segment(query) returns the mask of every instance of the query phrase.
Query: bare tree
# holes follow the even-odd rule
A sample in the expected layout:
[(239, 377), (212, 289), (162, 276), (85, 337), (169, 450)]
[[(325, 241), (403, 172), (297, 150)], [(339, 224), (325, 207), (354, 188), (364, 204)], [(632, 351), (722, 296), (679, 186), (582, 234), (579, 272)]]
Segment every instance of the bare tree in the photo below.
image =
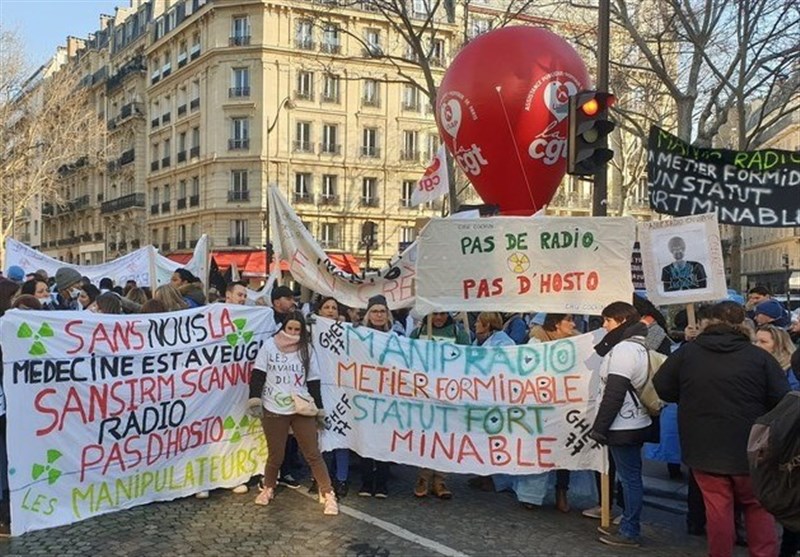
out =
[(15, 224), (26, 210), (38, 201), (57, 202), (61, 200), (59, 185), (62, 177), (71, 171), (86, 165), (103, 163), (106, 128), (98, 116), (82, 77), (68, 61), (59, 67), (55, 61), (31, 74), (26, 69), (23, 45), (14, 33), (0, 30), (0, 142), (0, 197), (3, 207), (0, 213), (0, 245), (4, 245), (5, 238), (13, 233)]

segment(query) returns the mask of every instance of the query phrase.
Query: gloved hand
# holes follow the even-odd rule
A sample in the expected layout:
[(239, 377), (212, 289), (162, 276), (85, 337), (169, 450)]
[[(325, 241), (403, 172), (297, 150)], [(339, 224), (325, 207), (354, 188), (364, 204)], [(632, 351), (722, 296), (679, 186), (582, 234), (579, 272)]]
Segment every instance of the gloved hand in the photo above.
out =
[(262, 403), (260, 398), (255, 397), (248, 399), (246, 414), (254, 418), (260, 418), (262, 414)]

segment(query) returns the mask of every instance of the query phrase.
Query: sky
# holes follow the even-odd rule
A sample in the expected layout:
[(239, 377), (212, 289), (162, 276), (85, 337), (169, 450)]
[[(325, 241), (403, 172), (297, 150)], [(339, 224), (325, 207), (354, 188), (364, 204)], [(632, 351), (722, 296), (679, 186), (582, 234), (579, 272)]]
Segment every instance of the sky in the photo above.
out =
[(129, 7), (129, 0), (0, 0), (0, 30), (16, 30), (24, 46), (27, 60), (32, 69), (36, 69), (51, 57), (59, 45), (66, 45), (66, 36), (71, 35), (84, 38), (99, 28), (99, 16), (102, 12), (113, 16), (116, 6)]

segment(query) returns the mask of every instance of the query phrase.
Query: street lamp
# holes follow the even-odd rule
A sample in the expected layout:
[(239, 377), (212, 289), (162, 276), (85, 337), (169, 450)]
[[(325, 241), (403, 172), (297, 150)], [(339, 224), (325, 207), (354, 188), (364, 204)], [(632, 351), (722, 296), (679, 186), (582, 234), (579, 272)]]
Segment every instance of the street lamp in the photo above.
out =
[(267, 128), (265, 137), (266, 153), (266, 173), (263, 199), (264, 211), (265, 243), (265, 285), (270, 273), (270, 262), (271, 242), (269, 193), (270, 179), (270, 162), (271, 164), (269, 136), (277, 124), (280, 113), (284, 106), (288, 111), (295, 107), (289, 96), (286, 96), (279, 104), (275, 114), (274, 118)]

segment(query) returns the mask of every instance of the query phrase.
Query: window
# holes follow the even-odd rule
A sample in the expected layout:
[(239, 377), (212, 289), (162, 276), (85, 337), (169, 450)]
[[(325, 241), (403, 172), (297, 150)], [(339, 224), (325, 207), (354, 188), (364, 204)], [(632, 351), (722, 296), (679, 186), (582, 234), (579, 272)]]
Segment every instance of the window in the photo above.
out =
[(178, 54), (177, 59), (179, 68), (183, 67), (187, 63), (188, 59), (188, 49), (186, 41), (180, 41), (178, 49)]
[(178, 242), (177, 249), (186, 249), (186, 225), (178, 225)]
[(171, 72), (171, 53), (168, 49), (163, 56), (163, 64), (161, 74), (162, 77), (167, 77)]
[(161, 251), (170, 251), (170, 227), (165, 227), (162, 231), (162, 240)]
[(340, 30), (337, 25), (327, 24), (324, 28), (323, 32), (322, 49), (323, 52), (331, 54), (339, 54), (341, 49), (340, 34)]
[(401, 197), (400, 203), (402, 208), (411, 208), (411, 202), (412, 194), (417, 184), (414, 180), (405, 180), (402, 182)]
[(311, 173), (303, 172), (295, 173), (295, 181), (294, 198), (295, 202), (311, 202), (312, 198), (311, 193)]
[(199, 238), (199, 223), (195, 222), (191, 224), (191, 238), (192, 242), (190, 246), (190, 247), (194, 247), (196, 245), (197, 241)]
[(325, 124), (323, 127), (323, 139), (321, 151), (328, 154), (340, 154), (341, 148), (338, 142), (338, 125), (334, 124)]
[(400, 232), (400, 243), (406, 244), (413, 243), (416, 239), (417, 233), (415, 227), (401, 227)]
[(469, 32), (469, 37), (474, 38), (487, 32), (491, 30), (492, 24), (491, 20), (485, 19), (476, 18), (472, 18), (470, 27)]
[(370, 157), (380, 157), (380, 150), (378, 144), (378, 128), (364, 128), (362, 138), (362, 155)]
[(229, 192), (228, 199), (230, 201), (249, 201), (248, 176), (248, 172), (245, 168), (244, 170), (231, 170), (231, 188)]
[(330, 74), (325, 74), (323, 83), (322, 102), (339, 103), (340, 91), (340, 78), (338, 75)]
[[(191, 184), (190, 206), (199, 206), (200, 183), (199, 176), (193, 176)], [(193, 235), (193, 238), (197, 238), (197, 236)]]
[(187, 140), (187, 132), (182, 132), (178, 135), (178, 139), (177, 156), (178, 162), (185, 162), (186, 158)]
[(380, 31), (376, 29), (366, 29), (364, 41), (366, 46), (364, 50), (365, 56), (380, 56), (382, 52), (380, 35)]
[(243, 67), (232, 69), (232, 83), (231, 88), (229, 91), (229, 97), (248, 97), (250, 94), (250, 89), (249, 68)]
[(401, 152), (401, 159), (409, 161), (418, 161), (419, 157), (418, 144), (418, 132), (407, 130), (403, 132), (403, 149)]
[(432, 161), (436, 155), (439, 149), (440, 145), (440, 139), (438, 134), (428, 134), (427, 137), (426, 153), (426, 157), (428, 161)]
[(171, 121), (171, 96), (165, 96), (164, 101), (162, 105), (163, 111), (161, 117), (161, 123), (165, 124)]
[(171, 193), (171, 188), (169, 184), (165, 184), (163, 188), (163, 201), (161, 205), (161, 209), (162, 213), (170, 213)]
[(298, 71), (297, 78), (297, 85), (294, 98), (306, 100), (311, 100), (313, 96), (313, 73), (308, 71)]
[(322, 193), (320, 202), (324, 205), (329, 204), (338, 204), (338, 197), (337, 193), (338, 189), (338, 175), (326, 174), (322, 176)]
[(195, 60), (201, 54), (200, 34), (196, 32), (192, 39), (192, 44), (190, 52), (190, 56), (191, 60)]
[(178, 109), (177, 109), (179, 117), (185, 114), (187, 106), (187, 88), (185, 86), (178, 88), (177, 99)]
[(313, 50), (315, 46), (313, 40), (313, 23), (309, 20), (301, 20), (297, 22), (296, 33), (296, 48), (304, 50)]
[(440, 39), (434, 39), (432, 43), (431, 53), (430, 58), (430, 62), (432, 66), (444, 67), (445, 63), (445, 44), (444, 40)]
[(429, 14), (430, 8), (427, 0), (413, 0), (412, 13), (412, 17), (419, 18), (427, 18)]
[(366, 106), (373, 106), (377, 107), (380, 106), (380, 96), (379, 81), (372, 79), (365, 79), (363, 83), (362, 104)]
[(164, 140), (163, 147), (161, 164), (162, 168), (170, 166), (171, 144), (171, 140), (168, 138)]
[(158, 187), (154, 187), (153, 190), (152, 198), (151, 203), (153, 205), (158, 205), (160, 202), (160, 191)]
[(377, 178), (373, 177), (366, 177), (362, 179), (361, 202), (361, 206), (373, 207), (377, 207), (378, 205), (377, 189), (378, 190)]
[(191, 85), (191, 94), (190, 109), (193, 111), (199, 108), (200, 104), (200, 84), (199, 80), (194, 80)]
[(229, 139), (229, 149), (249, 149), (249, 118), (231, 118), (231, 139)]
[(420, 91), (413, 85), (405, 84), (403, 91), (403, 100), (402, 107), (404, 110), (415, 111), (419, 111), (420, 101)]
[(178, 209), (185, 208), (186, 204), (187, 190), (187, 183), (185, 179), (179, 181), (178, 186)]
[(230, 40), (230, 46), (241, 46), (250, 44), (250, 32), (249, 19), (245, 16), (237, 16), (232, 18), (232, 28)]
[(319, 232), (320, 246), (324, 249), (338, 248), (339, 246), (340, 231), (338, 223), (321, 223)]
[(230, 236), (228, 239), (228, 246), (241, 246), (248, 245), (249, 241), (248, 232), (248, 221), (242, 219), (230, 220)]
[(311, 123), (304, 121), (297, 121), (296, 126), (295, 139), (293, 149), (296, 152), (313, 152), (311, 140)]

